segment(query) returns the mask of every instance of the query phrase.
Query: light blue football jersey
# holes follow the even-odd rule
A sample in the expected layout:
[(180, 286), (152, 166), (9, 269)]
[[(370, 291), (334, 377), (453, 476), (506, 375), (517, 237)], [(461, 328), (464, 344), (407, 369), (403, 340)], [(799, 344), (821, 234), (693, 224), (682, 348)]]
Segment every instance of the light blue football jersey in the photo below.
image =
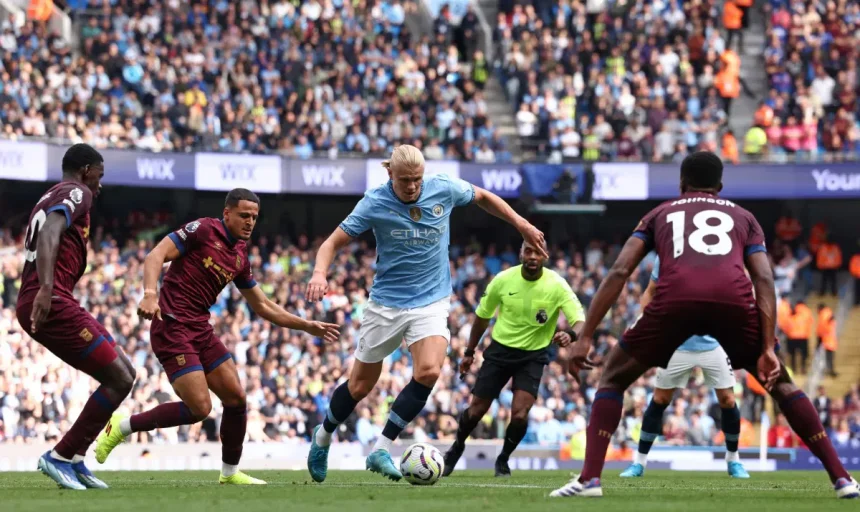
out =
[[(719, 347), (719, 342), (712, 337), (707, 335), (703, 336), (697, 336), (699, 335), (690, 337), (676, 350), (684, 352), (704, 352), (714, 350)], [(660, 262), (659, 256), (654, 259), (654, 266), (651, 275), (651, 280), (657, 282), (659, 275), (659, 270)]]
[(441, 174), (424, 179), (419, 199), (412, 203), (404, 203), (396, 196), (391, 182), (367, 191), (349, 216), (340, 224), (340, 228), (353, 238), (372, 228), (377, 244), (377, 271), (370, 293), (371, 300), (387, 307), (410, 309), (425, 306), (451, 295), (452, 289), (449, 261), (449, 246), (450, 242), (449, 221), (453, 208), (470, 204), (475, 199), (475, 190), (470, 183)]

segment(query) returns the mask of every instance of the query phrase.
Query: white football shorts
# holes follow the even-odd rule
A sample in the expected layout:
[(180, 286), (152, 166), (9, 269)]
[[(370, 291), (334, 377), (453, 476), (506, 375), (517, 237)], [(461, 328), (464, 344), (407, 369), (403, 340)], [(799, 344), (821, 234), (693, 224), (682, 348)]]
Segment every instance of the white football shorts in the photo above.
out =
[(721, 389), (732, 388), (736, 382), (730, 360), (723, 348), (719, 345), (716, 349), (705, 352), (694, 352), (676, 351), (671, 358), (666, 368), (659, 368), (656, 377), (656, 387), (662, 389), (683, 388), (687, 386), (691, 372), (696, 366), (702, 369), (706, 385), (715, 389)]
[(451, 306), (450, 298), (446, 297), (438, 301), (422, 307), (411, 309), (403, 309), (387, 307), (370, 300), (365, 310), (359, 333), (359, 341), (355, 355), (358, 360), (365, 363), (378, 363), (399, 348), (403, 340), (409, 346), (422, 339), (432, 336), (442, 336), (450, 343), (450, 331), (448, 327), (448, 319)]

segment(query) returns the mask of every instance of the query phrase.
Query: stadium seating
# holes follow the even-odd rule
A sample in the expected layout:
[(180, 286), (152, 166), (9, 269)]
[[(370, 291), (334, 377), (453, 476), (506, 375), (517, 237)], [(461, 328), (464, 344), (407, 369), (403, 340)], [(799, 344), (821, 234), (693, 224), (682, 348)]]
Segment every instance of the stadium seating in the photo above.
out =
[(855, 159), (860, 155), (860, 105), (857, 100), (860, 84), (857, 63), (859, 42), (857, 29), (860, 18), (860, 6), (855, 2), (828, 2), (817, 0), (801, 4), (776, 0), (769, 0), (768, 44), (765, 50), (765, 63), (770, 83), (770, 92), (756, 116), (756, 123), (766, 128), (770, 152), (780, 158), (816, 158), (823, 155), (832, 160)]
[(28, 22), (20, 29), (5, 21), (0, 36), (2, 84), (0, 99), (5, 138), (28, 136), (86, 142), (97, 147), (141, 148), (156, 151), (218, 150), (255, 153), (272, 152), (303, 158), (336, 152), (380, 155), (389, 153), (395, 142), (408, 142), (428, 149), (428, 157), (473, 160), (480, 153), (485, 161), (505, 152), (506, 143), (487, 120), (482, 93), (459, 70), (457, 49), (412, 37), (404, 20), (416, 7), (410, 0), (373, 0), (356, 4), (335, 0), (252, 2), (150, 2), (146, 4), (122, 0), (114, 2), (72, 2), (75, 18), (81, 22), (80, 40), (84, 56), (75, 59), (60, 38), (48, 34), (43, 24)]

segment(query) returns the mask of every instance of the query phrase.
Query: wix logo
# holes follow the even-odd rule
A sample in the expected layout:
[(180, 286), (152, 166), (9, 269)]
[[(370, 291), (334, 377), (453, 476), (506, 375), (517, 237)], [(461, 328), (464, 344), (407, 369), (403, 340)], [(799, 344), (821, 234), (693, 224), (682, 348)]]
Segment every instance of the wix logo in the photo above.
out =
[(324, 166), (308, 165), (302, 167), (302, 175), (305, 186), (327, 187), (332, 188), (345, 188), (345, 183), (344, 178), (345, 168), (341, 166)]
[(139, 179), (144, 180), (169, 181), (175, 181), (175, 176), (173, 170), (175, 163), (175, 159), (161, 158), (137, 158), (137, 171)]
[(223, 179), (230, 181), (251, 181), (255, 180), (255, 171), (256, 167), (253, 165), (238, 163), (225, 163), (220, 166), (220, 171)]

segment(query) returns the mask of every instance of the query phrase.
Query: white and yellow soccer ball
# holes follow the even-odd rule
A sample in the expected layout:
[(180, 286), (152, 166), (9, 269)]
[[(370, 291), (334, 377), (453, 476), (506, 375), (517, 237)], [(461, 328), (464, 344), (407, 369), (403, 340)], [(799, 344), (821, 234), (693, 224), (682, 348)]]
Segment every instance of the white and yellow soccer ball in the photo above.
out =
[(444, 458), (442, 454), (438, 449), (431, 445), (423, 443), (417, 443), (408, 447), (401, 457), (400, 470), (405, 480), (414, 485), (433, 485), (438, 481), (444, 470)]

